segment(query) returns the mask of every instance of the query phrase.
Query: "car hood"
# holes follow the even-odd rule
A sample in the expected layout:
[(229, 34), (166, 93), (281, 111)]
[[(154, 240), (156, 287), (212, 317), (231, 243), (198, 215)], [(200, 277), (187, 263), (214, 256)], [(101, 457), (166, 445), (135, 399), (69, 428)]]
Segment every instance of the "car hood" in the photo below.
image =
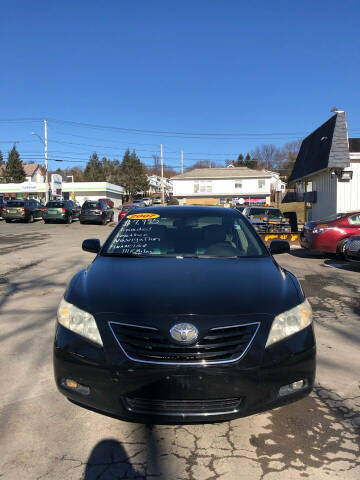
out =
[(276, 314), (291, 308), (299, 303), (302, 295), (297, 280), (289, 273), (280, 268), (272, 257), (233, 259), (115, 258), (98, 256), (88, 268), (77, 273), (71, 282), (65, 296), (67, 301), (93, 314), (109, 312), (124, 314), (154, 315), (159, 314), (199, 314), (207, 315), (230, 314), (234, 315), (259, 313)]

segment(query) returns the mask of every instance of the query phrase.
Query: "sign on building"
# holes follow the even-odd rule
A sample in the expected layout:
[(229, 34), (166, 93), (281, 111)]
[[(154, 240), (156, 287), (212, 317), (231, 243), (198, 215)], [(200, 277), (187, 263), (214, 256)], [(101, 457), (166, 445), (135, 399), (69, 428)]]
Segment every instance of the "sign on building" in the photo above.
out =
[(51, 177), (51, 191), (52, 195), (57, 196), (61, 196), (62, 194), (62, 179), (61, 175), (57, 174), (52, 174)]

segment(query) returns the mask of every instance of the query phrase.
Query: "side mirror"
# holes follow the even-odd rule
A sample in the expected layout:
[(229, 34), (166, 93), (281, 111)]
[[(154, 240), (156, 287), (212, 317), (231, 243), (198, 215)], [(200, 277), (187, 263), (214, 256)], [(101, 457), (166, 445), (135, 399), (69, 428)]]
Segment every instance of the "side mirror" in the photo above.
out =
[(283, 240), (275, 239), (270, 244), (270, 250), (271, 254), (287, 253), (290, 252), (290, 245), (287, 241)]
[(100, 247), (101, 248), (99, 239), (92, 238), (90, 239), (85, 239), (82, 244), (82, 250), (93, 253), (97, 253), (100, 251)]

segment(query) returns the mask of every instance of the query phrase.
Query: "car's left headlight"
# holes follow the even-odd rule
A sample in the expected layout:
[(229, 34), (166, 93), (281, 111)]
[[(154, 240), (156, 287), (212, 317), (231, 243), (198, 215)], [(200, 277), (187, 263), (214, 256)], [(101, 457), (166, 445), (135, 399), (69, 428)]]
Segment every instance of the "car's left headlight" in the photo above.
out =
[(275, 317), (267, 340), (266, 347), (267, 347), (302, 330), (307, 327), (312, 323), (312, 310), (309, 303), (306, 299), (304, 302), (289, 310), (280, 314)]
[(80, 309), (67, 301), (63, 298), (60, 303), (58, 308), (57, 315), (58, 322), (63, 326), (72, 331), (95, 343), (100, 346), (104, 346), (94, 317), (89, 313)]

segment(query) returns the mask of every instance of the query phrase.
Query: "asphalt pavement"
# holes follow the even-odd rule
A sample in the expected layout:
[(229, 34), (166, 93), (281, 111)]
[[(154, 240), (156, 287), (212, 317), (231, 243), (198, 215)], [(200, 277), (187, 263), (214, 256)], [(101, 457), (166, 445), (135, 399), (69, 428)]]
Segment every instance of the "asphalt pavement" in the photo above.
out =
[(225, 423), (199, 425), (149, 426), (124, 422), (83, 409), (69, 402), (57, 392), (53, 378), (52, 363), (52, 346), (57, 306), (68, 281), (76, 271), (91, 261), (94, 255), (81, 251), (81, 241), (91, 236), (105, 240), (112, 226), (80, 225), (78, 221), (70, 225), (46, 225), (41, 222), (30, 224), (6, 224), (0, 220), (0, 478), (8, 480), (93, 480), (118, 479), (207, 480), (263, 479), (270, 480), (324, 479), (359, 480), (360, 473), (360, 271), (337, 259), (330, 259), (320, 255), (311, 256), (300, 249), (293, 249), (290, 254), (277, 255), (277, 262), (298, 276), (313, 307), (318, 349), (318, 364), (316, 386), (311, 396), (294, 404), (271, 411)]

